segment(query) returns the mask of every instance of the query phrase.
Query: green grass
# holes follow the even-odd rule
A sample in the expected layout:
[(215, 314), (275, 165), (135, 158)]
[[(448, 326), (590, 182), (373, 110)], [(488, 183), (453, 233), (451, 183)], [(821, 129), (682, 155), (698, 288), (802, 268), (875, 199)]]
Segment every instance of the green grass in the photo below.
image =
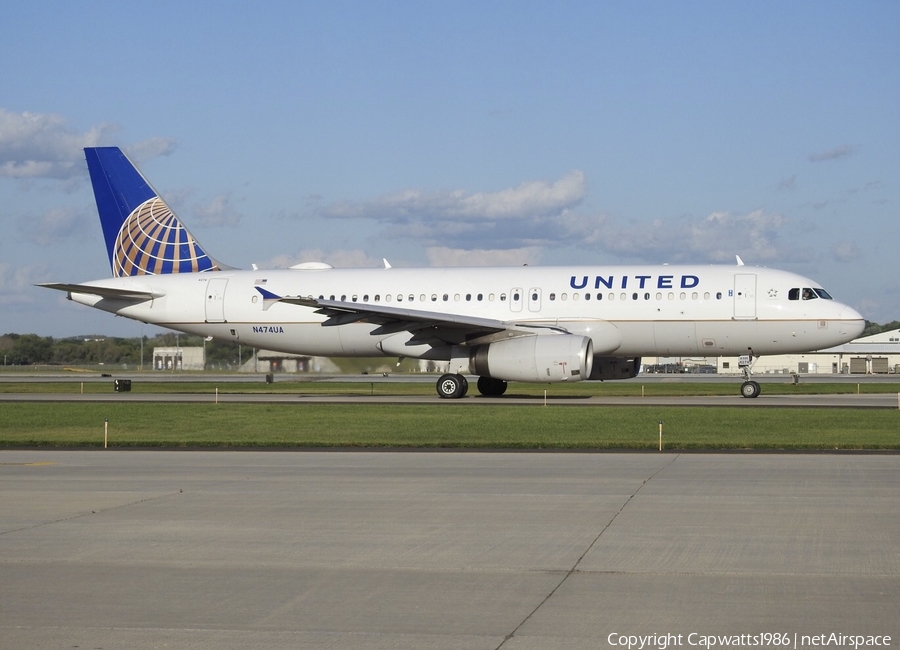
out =
[(108, 417), (110, 446), (175, 448), (326, 447), (418, 447), (540, 449), (657, 449), (660, 419), (663, 423), (663, 438), (666, 449), (900, 449), (900, 412), (892, 410), (820, 409), (784, 409), (600, 406), (575, 408), (560, 406), (502, 405), (480, 408), (450, 403), (435, 406), (294, 404), (6, 403), (0, 409), (0, 447), (97, 447), (103, 444), (104, 419)]

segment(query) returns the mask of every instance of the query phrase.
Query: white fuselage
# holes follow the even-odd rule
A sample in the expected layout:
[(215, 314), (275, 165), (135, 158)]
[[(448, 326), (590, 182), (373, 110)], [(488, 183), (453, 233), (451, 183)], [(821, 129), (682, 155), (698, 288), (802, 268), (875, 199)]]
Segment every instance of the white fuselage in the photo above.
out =
[[(865, 324), (860, 313), (829, 298), (790, 299), (791, 290), (819, 287), (811, 280), (789, 272), (749, 266), (619, 266), (611, 267), (533, 267), (341, 269), (238, 271), (127, 277), (91, 282), (86, 285), (150, 291), (161, 297), (136, 303), (77, 293), (71, 295), (75, 301), (127, 317), (176, 330), (233, 341), (263, 349), (322, 356), (363, 356), (396, 355), (398, 348), (391, 340), (397, 333), (375, 333), (377, 325), (361, 322), (323, 327), (325, 317), (312, 308), (284, 303), (266, 304), (257, 286), (280, 296), (297, 296), (498, 320), (520, 326), (545, 326), (592, 338), (594, 354), (618, 356), (714, 356), (747, 354), (762, 355), (810, 351), (840, 344), (859, 336)], [(415, 348), (403, 355), (417, 356)]]

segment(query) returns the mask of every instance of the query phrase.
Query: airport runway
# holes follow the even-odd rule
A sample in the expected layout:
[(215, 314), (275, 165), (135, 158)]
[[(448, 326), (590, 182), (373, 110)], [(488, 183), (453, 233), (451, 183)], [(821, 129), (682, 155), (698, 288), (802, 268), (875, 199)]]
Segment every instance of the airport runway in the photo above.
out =
[[(104, 393), (0, 393), (0, 402), (149, 402), (172, 403), (278, 403), (301, 404), (305, 403), (439, 405), (449, 408), (457, 406), (538, 405), (546, 403), (543, 397), (511, 395), (500, 398), (486, 398), (476, 394), (457, 400), (442, 399), (437, 396), (413, 396), (348, 394), (344, 395), (304, 393), (167, 393)], [(548, 405), (585, 406), (623, 405), (628, 406), (687, 406), (765, 408), (809, 407), (820, 408), (859, 408), (900, 409), (900, 395), (891, 393), (853, 395), (762, 395), (754, 400), (736, 396), (599, 397), (595, 396), (557, 397), (550, 393), (546, 400)]]
[(756, 649), (795, 647), (811, 648), (802, 635), (890, 635), (890, 648), (900, 643), (900, 456), (871, 454), (481, 453), (436, 452), (290, 452), (0, 451), (0, 648), (250, 648), (623, 649), (619, 636), (681, 634), (667, 648), (709, 649), (709, 635), (787, 635), (787, 647), (757, 638)]

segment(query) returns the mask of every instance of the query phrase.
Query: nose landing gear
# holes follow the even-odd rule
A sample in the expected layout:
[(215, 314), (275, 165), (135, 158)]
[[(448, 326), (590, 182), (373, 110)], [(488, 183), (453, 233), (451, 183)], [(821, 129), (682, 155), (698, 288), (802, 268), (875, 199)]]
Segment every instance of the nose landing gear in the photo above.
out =
[(761, 391), (761, 388), (758, 382), (751, 380), (751, 369), (754, 359), (751, 349), (750, 354), (740, 356), (738, 360), (738, 365), (744, 376), (744, 382), (741, 387), (741, 395), (746, 398), (757, 398)]

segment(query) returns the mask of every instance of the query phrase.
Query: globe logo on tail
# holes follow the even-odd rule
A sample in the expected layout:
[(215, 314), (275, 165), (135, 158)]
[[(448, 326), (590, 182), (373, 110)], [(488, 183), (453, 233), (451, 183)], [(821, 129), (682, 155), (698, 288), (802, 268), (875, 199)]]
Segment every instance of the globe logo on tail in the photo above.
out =
[(113, 272), (116, 277), (140, 275), (153, 275), (175, 273), (187, 273), (219, 270), (218, 266), (200, 247), (198, 243), (188, 230), (184, 228), (178, 219), (164, 201), (157, 196), (146, 201), (137, 207), (123, 223), (116, 238), (114, 250)]

